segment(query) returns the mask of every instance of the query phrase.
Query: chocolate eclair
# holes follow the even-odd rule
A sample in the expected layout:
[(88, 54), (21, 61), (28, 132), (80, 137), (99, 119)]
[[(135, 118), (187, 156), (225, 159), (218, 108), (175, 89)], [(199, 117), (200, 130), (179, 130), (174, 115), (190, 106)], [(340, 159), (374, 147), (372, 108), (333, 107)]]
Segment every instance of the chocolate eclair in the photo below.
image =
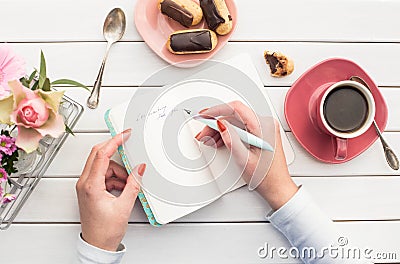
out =
[(218, 40), (216, 35), (213, 31), (206, 29), (196, 29), (192, 30), (185, 30), (177, 31), (171, 34), (166, 44), (169, 51), (174, 54), (186, 54), (205, 53), (209, 52), (213, 50), (217, 44)]
[(159, 4), (158, 6), (162, 14), (163, 14), (178, 22), (184, 26), (188, 27), (196, 25), (202, 20), (203, 14), (201, 9), (198, 4), (191, 0), (159, 0)]
[(225, 35), (229, 33), (232, 29), (232, 18), (230, 14), (226, 4), (224, 0), (200, 0), (200, 4), (202, 11), (203, 9), (203, 14), (207, 23), (208, 27), (215, 32), (220, 35)]

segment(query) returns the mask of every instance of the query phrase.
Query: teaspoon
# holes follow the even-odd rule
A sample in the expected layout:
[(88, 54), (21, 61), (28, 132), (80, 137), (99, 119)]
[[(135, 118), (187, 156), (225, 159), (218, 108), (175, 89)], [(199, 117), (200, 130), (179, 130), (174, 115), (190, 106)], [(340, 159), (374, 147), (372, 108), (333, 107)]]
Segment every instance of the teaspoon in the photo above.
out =
[[(389, 166), (394, 170), (398, 170), (399, 168), (399, 162), (397, 157), (393, 150), (392, 150), (384, 139), (382, 134), (379, 129), (375, 120), (374, 119), (373, 124), (378, 135), (381, 141), (383, 147), (386, 160)], [(355, 81), (359, 83), (360, 83), (366, 87), (371, 91), (371, 90), (367, 83), (361, 78), (357, 76), (353, 76), (349, 79), (352, 81)]]
[(103, 33), (104, 37), (107, 42), (107, 47), (106, 52), (104, 57), (95, 83), (90, 96), (87, 101), (87, 106), (92, 109), (97, 108), (99, 101), (100, 91), (102, 80), (103, 73), (104, 71), (105, 65), (108, 55), (110, 49), (113, 44), (121, 39), (125, 31), (126, 25), (126, 20), (124, 12), (119, 8), (113, 8), (107, 16), (104, 22), (103, 29)]

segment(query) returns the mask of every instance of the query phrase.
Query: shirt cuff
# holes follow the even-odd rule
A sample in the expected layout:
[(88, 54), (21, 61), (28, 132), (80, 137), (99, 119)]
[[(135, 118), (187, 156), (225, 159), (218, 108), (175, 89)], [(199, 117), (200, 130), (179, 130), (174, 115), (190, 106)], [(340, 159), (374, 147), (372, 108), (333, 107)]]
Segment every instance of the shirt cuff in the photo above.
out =
[(311, 244), (318, 247), (334, 244), (339, 236), (339, 230), (337, 230), (332, 221), (325, 215), (314, 201), (305, 188), (300, 186), (300, 187), (294, 196), (284, 205), (276, 211), (266, 217), (271, 223), (274, 226), (287, 237), (292, 244), (299, 245), (304, 243)]
[[(317, 253), (325, 247), (336, 246), (340, 236), (338, 231), (333, 223), (321, 210), (308, 193), (305, 188), (300, 186), (300, 187), (294, 196), (284, 205), (276, 211), (269, 214), (267, 218), (275, 228), (276, 228), (288, 239), (291, 244), (300, 250), (311, 247), (317, 250)], [(304, 261), (307, 263), (344, 263), (339, 260), (334, 260), (328, 257), (330, 262), (317, 262), (321, 259), (313, 259)]]
[[(284, 205), (276, 211), (269, 214), (267, 218), (274, 226), (289, 238), (293, 236), (296, 237), (301, 234), (306, 235), (307, 233), (311, 235), (315, 232), (320, 232), (325, 231), (318, 238), (322, 239), (324, 235), (332, 237), (334, 230), (333, 222), (323, 213), (304, 187), (300, 186), (300, 187), (293, 197)], [(330, 232), (327, 231), (328, 228)]]
[(309, 195), (305, 189), (300, 185), (297, 191), (292, 198), (276, 211), (272, 210), (267, 214), (266, 219), (272, 223), (276, 226), (278, 226), (293, 215), (297, 214), (303, 210), (306, 206), (313, 202), (312, 198)]
[(77, 246), (78, 256), (79, 263), (86, 263), (111, 264), (115, 264), (120, 263), (122, 258), (126, 251), (125, 245), (120, 244), (116, 252), (104, 250), (96, 247), (90, 244), (83, 240), (80, 233), (78, 240)]

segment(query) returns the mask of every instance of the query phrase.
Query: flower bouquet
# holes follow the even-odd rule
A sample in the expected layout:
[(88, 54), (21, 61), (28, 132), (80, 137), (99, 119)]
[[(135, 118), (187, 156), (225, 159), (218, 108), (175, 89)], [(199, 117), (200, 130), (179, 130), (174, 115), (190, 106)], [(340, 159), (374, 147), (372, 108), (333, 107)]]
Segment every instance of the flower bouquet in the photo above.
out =
[(40, 69), (34, 69), (29, 76), (25, 74), (24, 68), (25, 64), (21, 58), (15, 54), (7, 45), (0, 46), (0, 229), (4, 229), (9, 226), (51, 162), (56, 153), (79, 118), (83, 110), (82, 106), (65, 96), (63, 91), (56, 91), (52, 86), (58, 84), (66, 84), (89, 89), (76, 81), (62, 79), (51, 82), (47, 76), (46, 63), (43, 52), (41, 52)]

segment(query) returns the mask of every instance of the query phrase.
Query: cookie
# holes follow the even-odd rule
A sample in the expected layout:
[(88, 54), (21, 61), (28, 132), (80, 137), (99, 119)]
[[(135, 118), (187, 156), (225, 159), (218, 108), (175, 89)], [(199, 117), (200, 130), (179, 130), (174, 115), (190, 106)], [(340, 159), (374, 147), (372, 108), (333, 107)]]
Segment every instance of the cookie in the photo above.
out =
[(229, 33), (232, 29), (233, 25), (232, 18), (225, 2), (225, 0), (200, 0), (200, 6), (203, 11), (203, 15), (209, 28), (215, 32), (220, 35), (225, 35)]
[(174, 54), (187, 54), (206, 53), (212, 51), (216, 46), (218, 42), (217, 35), (212, 31), (208, 29), (195, 29), (193, 30), (185, 30), (177, 31), (171, 34), (166, 44), (169, 51)]
[(283, 54), (279, 52), (264, 51), (264, 57), (266, 61), (267, 64), (269, 64), (270, 69), (272, 77), (283, 77), (288, 75), (292, 73), (294, 69), (294, 65), (293, 60), (287, 57)]
[[(186, 27), (193, 26), (199, 24), (203, 17), (203, 13), (201, 7), (195, 2), (191, 0), (159, 0), (158, 6), (162, 14), (163, 14), (178, 22), (182, 25)], [(150, 1), (152, 0), (147, 0)]]

